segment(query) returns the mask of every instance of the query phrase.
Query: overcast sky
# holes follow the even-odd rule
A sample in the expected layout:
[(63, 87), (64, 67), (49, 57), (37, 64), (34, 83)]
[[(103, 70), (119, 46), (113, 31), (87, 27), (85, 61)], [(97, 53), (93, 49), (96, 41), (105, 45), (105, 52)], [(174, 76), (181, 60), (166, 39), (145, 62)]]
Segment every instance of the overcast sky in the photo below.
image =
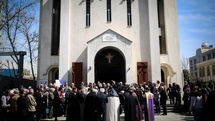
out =
[(206, 42), (210, 45), (211, 45), (215, 46), (215, 0), (177, 0), (178, 4), (178, 15), (180, 42), (181, 52), (181, 56), (188, 57), (194, 56), (196, 51), (196, 49), (200, 47), (202, 42)]

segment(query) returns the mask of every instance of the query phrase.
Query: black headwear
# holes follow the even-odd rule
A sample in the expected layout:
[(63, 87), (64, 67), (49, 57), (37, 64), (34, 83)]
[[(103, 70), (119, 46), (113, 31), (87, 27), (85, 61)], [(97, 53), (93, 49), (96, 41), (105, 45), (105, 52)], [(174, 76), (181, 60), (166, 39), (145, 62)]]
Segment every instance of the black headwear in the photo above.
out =
[(114, 97), (118, 97), (118, 95), (116, 91), (115, 92), (114, 88), (110, 88), (108, 91), (108, 93), (109, 91), (108, 96)]

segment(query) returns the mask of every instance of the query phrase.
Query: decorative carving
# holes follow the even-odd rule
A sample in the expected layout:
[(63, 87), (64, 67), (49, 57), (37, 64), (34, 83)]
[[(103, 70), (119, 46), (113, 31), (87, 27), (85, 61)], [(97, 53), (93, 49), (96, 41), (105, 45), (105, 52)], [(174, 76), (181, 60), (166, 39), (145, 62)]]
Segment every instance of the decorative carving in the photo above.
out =
[(148, 63), (146, 62), (137, 62), (137, 78), (138, 84), (143, 84), (143, 82), (148, 82)]
[(102, 41), (103, 40), (104, 42), (108, 41), (106, 42), (113, 42), (117, 41), (116, 35), (108, 33), (109, 34), (104, 34), (103, 37)]
[(108, 63), (111, 63), (111, 61), (114, 56), (111, 55), (111, 53), (108, 53), (108, 55), (106, 55), (107, 60), (108, 58)]
[(81, 62), (74, 62), (76, 63), (72, 63), (72, 82), (75, 83), (75, 84), (77, 87), (81, 85), (81, 82), (83, 82), (83, 63)]

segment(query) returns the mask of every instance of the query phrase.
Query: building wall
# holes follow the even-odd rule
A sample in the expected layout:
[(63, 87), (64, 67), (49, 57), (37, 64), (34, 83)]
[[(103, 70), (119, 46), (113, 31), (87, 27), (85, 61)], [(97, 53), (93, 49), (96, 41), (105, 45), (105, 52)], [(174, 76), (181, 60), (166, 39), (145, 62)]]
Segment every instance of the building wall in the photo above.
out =
[[(60, 66), (60, 79), (72, 80), (70, 74), (68, 79), (64, 73), (71, 72), (71, 67), (72, 62), (83, 62), (84, 70), (84, 80), (86, 80), (87, 68), (87, 42), (107, 30), (110, 29), (114, 31), (124, 37), (132, 41), (132, 61), (133, 59), (132, 68), (134, 77), (136, 77), (136, 67), (136, 62), (148, 62), (149, 64), (150, 80), (156, 80), (160, 79), (159, 48), (158, 38), (157, 15), (157, 10), (152, 8), (156, 8), (156, 0), (152, 0), (149, 2), (146, 0), (136, 0), (132, 2), (132, 26), (130, 27), (127, 26), (127, 7), (126, 1), (120, 4), (120, 1), (112, 1), (112, 22), (107, 23), (106, 18), (106, 1), (95, 1), (91, 3), (91, 26), (86, 28), (85, 22), (86, 24), (85, 11), (86, 6), (85, 2), (80, 4), (80, 1), (62, 1), (62, 9), (69, 5), (70, 11), (62, 13), (63, 14), (68, 13), (64, 16), (71, 16), (70, 21), (68, 21), (63, 17), (61, 23), (66, 25), (67, 28), (69, 24), (72, 29), (70, 31), (70, 37), (66, 34), (61, 35), (61, 45), (71, 45), (67, 48), (61, 46), (60, 57), (67, 54), (70, 56), (66, 60), (68, 64), (66, 68), (68, 68), (67, 72), (65, 72), (65, 68)], [(60, 59), (60, 63), (65, 64), (65, 59)], [(152, 53), (150, 53), (154, 47), (158, 49)], [(64, 25), (60, 28), (62, 29), (61, 33), (65, 30)], [(154, 71), (153, 76), (151, 76), (151, 71)], [(143, 9), (141, 5), (145, 5)], [(136, 78), (132, 81), (136, 82)], [(151, 16), (147, 17), (149, 15), (149, 11)], [(154, 29), (148, 29), (152, 27)], [(148, 10), (146, 9), (148, 6)]]
[[(1, 20), (2, 14), (2, 10), (1, 12), (2, 8), (0, 8), (0, 24), (1, 26), (2, 18)], [(0, 48), (2, 44), (2, 34), (0, 30)]]
[(134, 0), (132, 3), (132, 25), (130, 28), (127, 24), (127, 1), (118, 1), (116, 0), (112, 1), (112, 21), (107, 24), (106, 9), (106, 0), (94, 0), (91, 4), (91, 26), (86, 28), (86, 2), (79, 0), (61, 0), (60, 46), (60, 52), (59, 56), (50, 56), (51, 48), (51, 38), (52, 0), (41, 0), (41, 7), (40, 34), (39, 59), (38, 76), (40, 80), (48, 79), (47, 72), (51, 65), (59, 66), (59, 78), (65, 80), (71, 81), (72, 62), (83, 62), (83, 77), (84, 81), (87, 81), (87, 74), (88, 62), (87, 64), (88, 47), (87, 42), (108, 30), (112, 30), (121, 36), (131, 41), (132, 61), (131, 67), (133, 82), (137, 82), (137, 62), (148, 62), (149, 80), (155, 82), (161, 79), (161, 64), (168, 66), (168, 67), (174, 75), (172, 81), (180, 83), (181, 81), (180, 55), (177, 17), (177, 9), (176, 0), (165, 0), (165, 17), (167, 49), (168, 53), (164, 55), (160, 55), (158, 19), (157, 6), (157, 0)]
[(162, 65), (167, 65), (169, 69), (168, 69), (170, 72), (169, 78), (169, 83), (174, 82), (175, 82), (181, 85), (182, 83), (182, 78), (180, 56), (180, 46), (178, 26), (177, 7), (177, 1), (175, 0), (164, 0), (164, 8), (165, 26), (166, 42), (167, 50), (167, 54), (161, 54), (160, 59), (161, 66)]
[[(198, 72), (199, 73), (200, 73), (200, 69), (200, 68), (204, 68), (204, 76), (200, 76), (200, 74), (199, 74), (198, 75), (199, 82), (200, 81), (207, 82), (213, 80), (211, 81), (215, 81), (215, 76), (213, 68), (213, 64), (215, 67), (215, 59), (213, 59), (203, 62), (197, 64), (197, 68)], [(208, 72), (207, 68), (208, 68), (209, 66), (209, 71), (210, 69), (209, 74), (208, 76)]]
[(40, 31), (39, 43), (38, 66), (38, 80), (48, 80), (48, 71), (54, 66), (58, 66), (59, 64), (59, 56), (51, 56), (51, 36), (52, 18), (52, 0), (41, 0), (40, 13), (40, 27), (39, 31)]
[[(198, 48), (196, 51), (196, 55), (192, 57), (189, 58), (190, 67), (191, 79), (193, 81), (202, 81), (206, 82), (211, 80), (215, 80), (215, 75), (211, 72), (213, 72), (212, 67), (214, 64), (215, 66), (215, 48), (214, 48), (211, 46), (209, 46), (205, 43), (203, 43), (201, 48)], [(211, 73), (209, 77), (207, 73), (207, 69), (208, 65), (210, 68), (210, 73)], [(201, 73), (204, 73), (204, 75), (200, 74), (200, 72), (202, 68), (204, 68), (204, 72)], [(205, 60), (203, 59), (204, 57), (205, 59)], [(209, 56), (211, 57), (208, 57)]]

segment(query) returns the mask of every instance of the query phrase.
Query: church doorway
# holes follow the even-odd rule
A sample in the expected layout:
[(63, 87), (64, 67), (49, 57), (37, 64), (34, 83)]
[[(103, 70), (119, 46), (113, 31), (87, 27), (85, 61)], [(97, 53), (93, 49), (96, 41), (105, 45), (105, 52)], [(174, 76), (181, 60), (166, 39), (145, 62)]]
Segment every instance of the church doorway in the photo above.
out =
[(174, 76), (173, 69), (171, 68), (172, 67), (167, 64), (162, 63), (161, 66), (161, 82), (164, 82), (167, 87), (172, 81), (172, 77)]
[(161, 82), (165, 83), (166, 82), (165, 79), (165, 75), (163, 70), (161, 68)]
[(59, 69), (56, 67), (52, 68), (49, 72), (49, 83), (54, 83), (56, 82), (54, 81), (59, 79)]
[(111, 83), (111, 80), (118, 82), (122, 81), (121, 82), (125, 83), (125, 61), (124, 57), (117, 49), (111, 48), (105, 48), (101, 50), (96, 54), (95, 61), (95, 82), (99, 82), (98, 81), (102, 82)]

